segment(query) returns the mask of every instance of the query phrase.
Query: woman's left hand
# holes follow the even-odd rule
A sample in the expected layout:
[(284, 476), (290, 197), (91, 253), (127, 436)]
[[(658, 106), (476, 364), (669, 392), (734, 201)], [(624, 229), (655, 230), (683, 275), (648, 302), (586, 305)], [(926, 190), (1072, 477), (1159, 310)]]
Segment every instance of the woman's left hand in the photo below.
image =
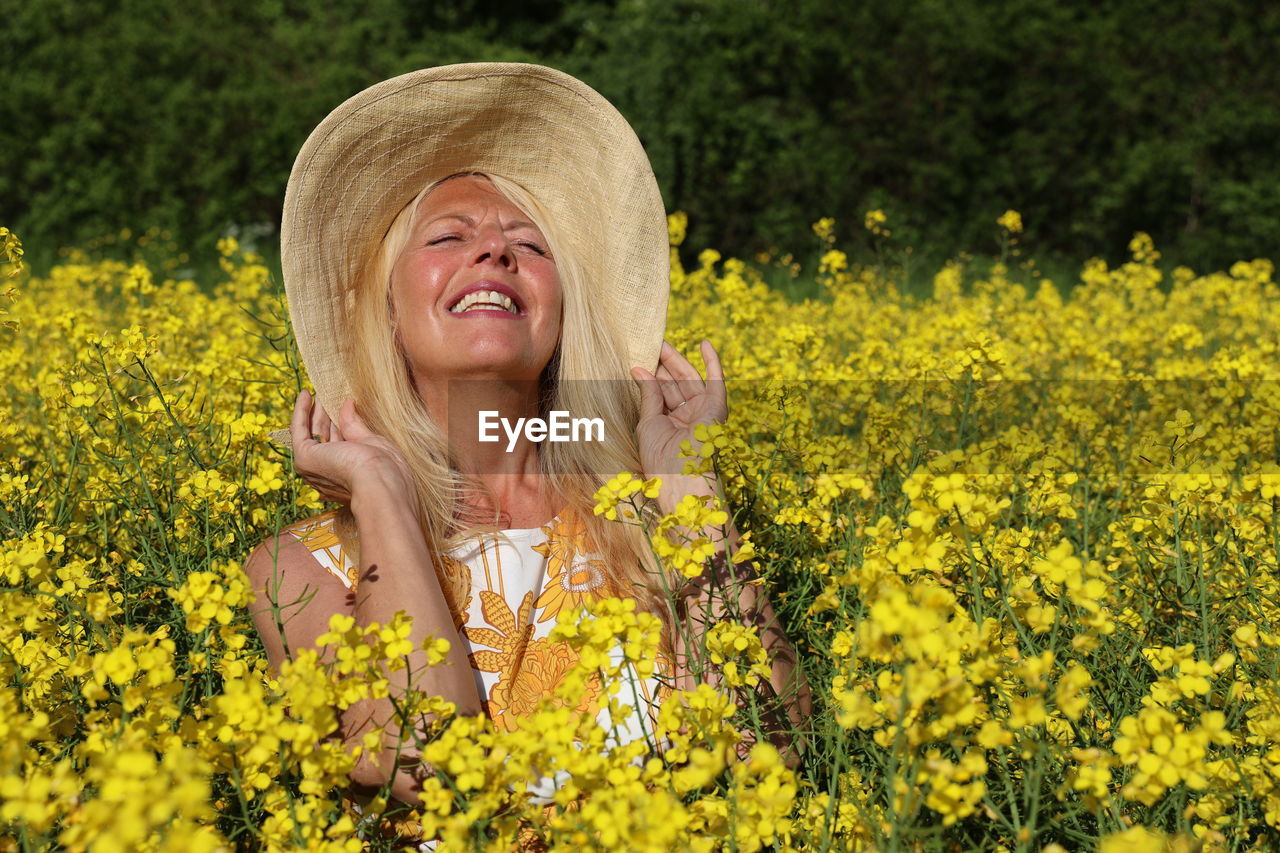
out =
[(641, 411), (637, 429), (637, 438), (645, 479), (660, 476), (663, 482), (658, 501), (663, 513), (670, 513), (685, 494), (708, 495), (715, 493), (715, 483), (708, 478), (682, 474), (684, 462), (680, 454), (681, 444), (687, 439), (696, 450), (700, 444), (693, 434), (697, 426), (724, 422), (728, 413), (724, 376), (718, 355), (709, 341), (703, 340), (700, 349), (708, 372), (705, 380), (694, 366), (668, 342), (663, 343), (656, 375), (640, 367), (633, 367), (631, 374), (641, 391)]

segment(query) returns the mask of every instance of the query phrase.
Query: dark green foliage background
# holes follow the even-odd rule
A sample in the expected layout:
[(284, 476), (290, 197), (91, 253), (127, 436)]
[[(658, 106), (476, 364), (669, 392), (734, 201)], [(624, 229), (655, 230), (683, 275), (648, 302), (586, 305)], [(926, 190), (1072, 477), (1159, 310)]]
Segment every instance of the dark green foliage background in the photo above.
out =
[(772, 246), (812, 248), (807, 225), (823, 214), (838, 217), (841, 237), (862, 240), (861, 215), (870, 207), (885, 207), (900, 238), (941, 253), (992, 249), (995, 217), (1009, 206), (1023, 212), (1035, 252), (1119, 257), (1134, 230), (1148, 230), (1167, 255), (1201, 268), (1275, 253), (1280, 216), (1280, 6), (1227, 1), (1064, 3), (1059, 0), (901, 0), (867, 3), (820, 0), (606, 0), (436, 3), (423, 0), (369, 0), (363, 3), (202, 0), (181, 3), (95, 0), (0, 0), (0, 222), (14, 227), (30, 247), (77, 244), (121, 228), (167, 227), (182, 244), (201, 248), (232, 226), (277, 222), (291, 160), (312, 127), (345, 98), (379, 79), (430, 65), (475, 60), (535, 61), (562, 68), (596, 87), (628, 116), (649, 151), (669, 208), (691, 214), (690, 244), (741, 253)]

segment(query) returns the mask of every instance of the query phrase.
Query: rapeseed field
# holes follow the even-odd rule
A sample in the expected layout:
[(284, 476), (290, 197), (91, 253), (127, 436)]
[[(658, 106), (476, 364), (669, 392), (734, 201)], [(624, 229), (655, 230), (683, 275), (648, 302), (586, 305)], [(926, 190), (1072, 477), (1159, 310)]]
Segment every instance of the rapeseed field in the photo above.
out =
[[(70, 251), (43, 276), (24, 271), (18, 238), (0, 229), (0, 367), (0, 609), (0, 850), (150, 851), (393, 849), (410, 826), (446, 849), (913, 851), (1242, 851), (1280, 848), (1280, 383), (1280, 296), (1269, 260), (1242, 261), (1224, 272), (1163, 271), (1151, 239), (1137, 234), (1122, 266), (1086, 261), (1075, 281), (1049, 281), (1014, 263), (947, 262), (924, 297), (906, 292), (895, 264), (853, 265), (824, 219), (815, 228), (824, 250), (811, 278), (817, 298), (794, 300), (767, 286), (757, 267), (707, 251), (687, 270), (674, 251), (668, 339), (691, 356), (704, 336), (717, 344), (730, 383), (730, 422), (708, 432), (689, 465), (715, 464), (727, 488), (728, 507), (685, 506), (673, 524), (730, 510), (747, 539), (738, 556), (758, 572), (800, 653), (816, 706), (786, 755), (769, 743), (755, 686), (768, 665), (756, 634), (730, 622), (708, 632), (705, 654), (719, 681), (667, 699), (649, 745), (608, 750), (596, 719), (573, 715), (566, 697), (593, 690), (609, 703), (618, 658), (651, 668), (659, 621), (608, 598), (562, 616), (555, 636), (574, 665), (542, 707), (513, 732), (460, 716), (437, 697), (413, 696), (403, 711), (438, 718), (423, 755), (435, 769), (413, 814), (378, 796), (356, 813), (341, 798), (355, 758), (335, 735), (338, 708), (387, 691), (386, 671), (410, 650), (404, 622), (365, 628), (339, 617), (330, 624), (328, 664), (310, 649), (273, 675), (247, 615), (255, 604), (241, 562), (271, 532), (325, 508), (266, 433), (286, 424), (303, 376), (279, 287), (260, 258), (223, 239), (217, 280), (190, 281), (172, 255), (127, 263)], [(620, 471), (598, 494), (599, 510), (622, 522), (655, 485)], [(672, 568), (695, 575), (707, 543), (661, 539), (655, 549)], [(560, 779), (551, 805), (530, 796), (534, 779)], [(893, 225), (873, 210), (865, 226), (878, 239)], [(1023, 226), (1012, 210), (998, 224), (1010, 242)], [(670, 218), (673, 247), (683, 240), (684, 220)]]

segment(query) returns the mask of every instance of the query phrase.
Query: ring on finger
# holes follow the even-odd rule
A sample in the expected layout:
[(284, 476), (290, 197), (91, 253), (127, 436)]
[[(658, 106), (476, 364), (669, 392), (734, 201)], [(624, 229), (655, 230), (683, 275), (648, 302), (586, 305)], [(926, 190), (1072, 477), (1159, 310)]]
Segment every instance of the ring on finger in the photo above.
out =
[(687, 404), (687, 400), (680, 402), (673, 407), (672, 408), (673, 410), (678, 408)]

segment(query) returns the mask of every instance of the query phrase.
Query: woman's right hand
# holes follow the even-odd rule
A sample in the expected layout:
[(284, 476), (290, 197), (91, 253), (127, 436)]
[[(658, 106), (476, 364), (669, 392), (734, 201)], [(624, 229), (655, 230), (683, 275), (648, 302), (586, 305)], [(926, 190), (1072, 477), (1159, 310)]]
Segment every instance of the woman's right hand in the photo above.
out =
[(304, 389), (299, 394), (292, 417), (291, 433), (296, 471), (327, 500), (349, 505), (356, 494), (372, 488), (387, 488), (407, 497), (414, 493), (410, 467), (400, 452), (389, 440), (369, 430), (357, 414), (354, 400), (347, 399), (340, 410), (337, 424), (332, 423), (322, 406), (316, 405), (310, 393)]

